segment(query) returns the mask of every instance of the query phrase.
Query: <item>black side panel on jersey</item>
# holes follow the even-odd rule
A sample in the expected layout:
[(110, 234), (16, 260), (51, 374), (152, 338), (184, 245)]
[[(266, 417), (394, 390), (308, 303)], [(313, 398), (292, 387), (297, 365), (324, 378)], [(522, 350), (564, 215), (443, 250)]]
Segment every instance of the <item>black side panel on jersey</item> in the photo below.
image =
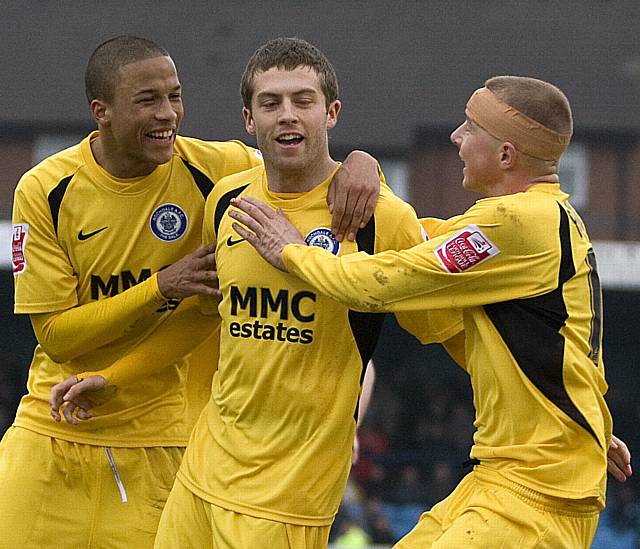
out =
[(56, 187), (52, 189), (47, 197), (51, 213), (53, 225), (56, 235), (58, 231), (58, 218), (62, 200), (66, 192), (73, 175), (71, 175), (61, 180)]
[(485, 305), (484, 309), (523, 372), (527, 377), (550, 401), (593, 436), (600, 446), (600, 441), (586, 419), (573, 402), (567, 392), (563, 380), (564, 346), (564, 337), (560, 334), (560, 330), (569, 316), (563, 298), (563, 285), (576, 273), (573, 261), (568, 214), (560, 204), (560, 220), (559, 235), (561, 250), (561, 256), (557, 288), (546, 294), (535, 297)]
[(249, 185), (247, 184), (240, 187), (231, 190), (221, 197), (216, 206), (214, 217), (214, 228), (217, 236), (220, 223), (224, 214), (230, 205), (231, 199), (236, 197)]
[[(379, 338), (383, 323), (386, 313), (366, 313), (349, 310), (348, 318), (350, 326), (360, 354), (362, 362), (362, 371), (360, 381), (360, 386), (362, 386), (368, 362), (372, 357)], [(356, 238), (356, 242), (358, 247), (358, 251), (363, 251), (369, 254), (375, 253), (375, 236), (376, 232), (375, 219), (373, 215), (366, 226), (358, 231)], [(357, 404), (354, 416), (357, 423), (359, 408), (359, 404)]]
[(207, 176), (196, 168), (183, 158), (181, 159), (187, 168), (190, 172), (196, 184), (204, 198), (205, 201), (214, 186), (213, 181)]

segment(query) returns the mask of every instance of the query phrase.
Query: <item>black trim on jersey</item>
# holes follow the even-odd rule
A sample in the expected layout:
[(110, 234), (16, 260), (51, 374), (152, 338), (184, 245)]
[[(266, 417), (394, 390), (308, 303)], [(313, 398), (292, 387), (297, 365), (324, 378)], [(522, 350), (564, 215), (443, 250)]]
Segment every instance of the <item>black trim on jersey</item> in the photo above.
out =
[(222, 218), (227, 209), (229, 208), (232, 198), (236, 198), (249, 184), (244, 184), (246, 185), (233, 189), (222, 196), (217, 203), (215, 212), (214, 217), (214, 224), (215, 234), (217, 235)]
[(58, 224), (59, 210), (61, 206), (61, 203), (66, 192), (68, 186), (73, 176), (73, 174), (61, 180), (56, 187), (51, 190), (47, 198), (51, 213), (54, 230), (57, 236), (58, 230)]
[(573, 402), (567, 392), (563, 380), (564, 349), (565, 341), (560, 331), (568, 317), (566, 306), (563, 299), (563, 285), (577, 273), (573, 262), (568, 214), (560, 204), (560, 223), (559, 232), (561, 256), (557, 288), (543, 295), (531, 298), (513, 300), (484, 306), (485, 311), (499, 333), (520, 368), (527, 377), (550, 401), (593, 436), (600, 447), (601, 445), (596, 434), (583, 415)]
[[(379, 338), (386, 313), (366, 313), (349, 310), (348, 316), (350, 326), (360, 354), (362, 362), (362, 371), (360, 379), (360, 385), (362, 388), (368, 362), (372, 357)], [(373, 215), (366, 226), (358, 231), (356, 238), (356, 242), (358, 247), (358, 251), (363, 251), (369, 254), (375, 253), (375, 236), (376, 230), (375, 219)], [(357, 423), (359, 409), (359, 401), (355, 410), (354, 417)]]
[(181, 159), (187, 168), (190, 172), (196, 184), (204, 198), (205, 201), (214, 186), (213, 181), (207, 176), (196, 168), (183, 158)]

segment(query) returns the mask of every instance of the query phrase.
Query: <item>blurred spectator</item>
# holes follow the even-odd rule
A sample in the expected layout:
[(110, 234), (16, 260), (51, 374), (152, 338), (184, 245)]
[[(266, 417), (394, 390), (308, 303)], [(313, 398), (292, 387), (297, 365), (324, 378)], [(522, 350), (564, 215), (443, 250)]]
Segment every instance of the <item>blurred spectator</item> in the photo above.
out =
[(413, 465), (407, 465), (402, 468), (398, 481), (389, 496), (390, 501), (398, 505), (419, 505), (423, 508), (427, 499), (425, 486), (422, 479), (419, 469)]

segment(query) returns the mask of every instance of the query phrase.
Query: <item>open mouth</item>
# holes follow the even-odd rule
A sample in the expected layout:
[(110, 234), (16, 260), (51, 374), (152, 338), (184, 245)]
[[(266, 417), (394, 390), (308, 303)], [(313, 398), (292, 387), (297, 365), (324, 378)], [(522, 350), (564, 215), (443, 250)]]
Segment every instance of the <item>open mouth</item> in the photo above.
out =
[(152, 131), (146, 134), (146, 137), (155, 140), (159, 142), (168, 142), (172, 140), (175, 132), (175, 130), (155, 130), (157, 131)]
[(280, 144), (286, 146), (293, 146), (297, 145), (302, 142), (304, 138), (297, 134), (284, 134), (275, 139)]

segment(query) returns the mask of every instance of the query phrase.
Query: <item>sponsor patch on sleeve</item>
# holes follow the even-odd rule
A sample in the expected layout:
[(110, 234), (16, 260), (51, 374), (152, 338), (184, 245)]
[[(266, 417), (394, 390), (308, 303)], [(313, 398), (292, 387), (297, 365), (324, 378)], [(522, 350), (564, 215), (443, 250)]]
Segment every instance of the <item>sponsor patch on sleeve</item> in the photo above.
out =
[(26, 265), (25, 250), (29, 227), (29, 224), (14, 224), (12, 232), (12, 269), (14, 276), (23, 273), (26, 269)]
[(482, 232), (476, 225), (469, 225), (457, 233), (442, 244), (435, 250), (435, 254), (442, 265), (449, 273), (456, 273), (466, 271), (500, 253), (500, 251)]

